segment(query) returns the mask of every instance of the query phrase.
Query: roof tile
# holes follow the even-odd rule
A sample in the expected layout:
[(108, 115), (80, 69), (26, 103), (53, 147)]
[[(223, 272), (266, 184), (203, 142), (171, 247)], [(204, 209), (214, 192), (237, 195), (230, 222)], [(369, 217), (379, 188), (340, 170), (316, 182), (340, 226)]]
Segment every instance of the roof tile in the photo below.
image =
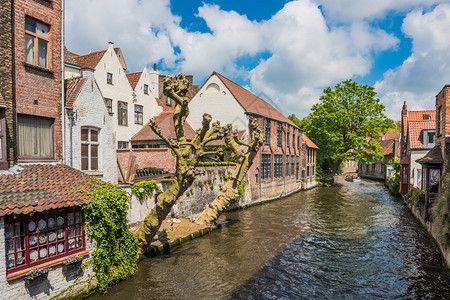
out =
[(142, 72), (134, 72), (136, 73), (132, 73), (126, 74), (127, 77), (133, 90), (134, 90), (137, 84), (138, 83), (141, 76)]
[(311, 148), (320, 149), (314, 144), (316, 143), (312, 142), (303, 132), (302, 137), (302, 141), (304, 141), (309, 148)]

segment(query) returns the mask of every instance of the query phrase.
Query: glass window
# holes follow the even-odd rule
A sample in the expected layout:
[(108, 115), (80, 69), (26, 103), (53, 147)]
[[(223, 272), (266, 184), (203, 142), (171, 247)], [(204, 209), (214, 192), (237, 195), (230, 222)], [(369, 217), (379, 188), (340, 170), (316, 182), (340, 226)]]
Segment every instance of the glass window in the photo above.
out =
[(112, 84), (113, 82), (113, 74), (108, 72), (107, 75), (107, 82), (108, 84)]
[(83, 214), (81, 210), (61, 212), (52, 212), (44, 214), (37, 214), (31, 217), (24, 217), (16, 219), (5, 217), (5, 248), (7, 274), (12, 272), (37, 265), (63, 256), (81, 251), (85, 249), (85, 240), (83, 224)]
[(144, 84), (143, 88), (144, 94), (148, 94), (148, 85), (146, 84)]
[(265, 143), (266, 145), (270, 145), (270, 121), (269, 119), (265, 119)]
[(139, 105), (135, 105), (134, 108), (134, 120), (135, 124), (139, 124), (142, 125), (143, 123), (143, 106)]
[(286, 138), (287, 138), (286, 144), (287, 142), (287, 147), (290, 147), (290, 142), (289, 138), (290, 134), (290, 128), (288, 124), (287, 127), (287, 134)]
[(19, 159), (53, 159), (53, 126), (54, 120), (49, 118), (45, 118), (33, 116), (18, 115), (18, 141)]
[(48, 38), (49, 26), (40, 22), (34, 20), (26, 17), (25, 20), (25, 62), (31, 64), (37, 65), (44, 68), (48, 68)]
[(171, 98), (166, 96), (166, 105), (171, 106)]
[(81, 130), (81, 170), (87, 170), (94, 171), (99, 169), (98, 163), (99, 159), (99, 143), (98, 136), (99, 132), (97, 129), (86, 127), (82, 127)]
[(290, 168), (289, 161), (289, 156), (286, 156), (285, 167), (285, 175), (286, 177), (289, 176), (289, 166)]
[(275, 155), (274, 158), (274, 178), (281, 178), (282, 176), (282, 155)]
[(261, 169), (261, 180), (266, 180), (271, 178), (271, 155), (269, 154), (262, 154)]
[(118, 141), (118, 149), (127, 149), (128, 147), (128, 142), (126, 141)]
[(281, 147), (282, 145), (282, 124), (281, 122), (277, 122), (277, 146)]
[(127, 104), (126, 102), (118, 101), (118, 125), (128, 126), (127, 125)]
[(113, 100), (108, 98), (104, 98), (106, 107), (107, 107), (108, 113), (112, 114), (113, 112), (112, 107), (113, 103), (112, 102)]
[(295, 174), (295, 156), (291, 156), (291, 176)]

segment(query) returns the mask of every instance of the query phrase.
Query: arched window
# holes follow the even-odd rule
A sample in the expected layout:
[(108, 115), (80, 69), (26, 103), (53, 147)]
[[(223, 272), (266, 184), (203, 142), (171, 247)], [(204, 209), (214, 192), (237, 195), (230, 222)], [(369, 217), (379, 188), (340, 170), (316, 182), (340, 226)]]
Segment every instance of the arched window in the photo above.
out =
[(98, 156), (99, 150), (99, 130), (95, 128), (89, 127), (82, 127), (81, 130), (81, 170), (92, 171), (97, 171), (99, 168), (98, 160), (99, 154)]

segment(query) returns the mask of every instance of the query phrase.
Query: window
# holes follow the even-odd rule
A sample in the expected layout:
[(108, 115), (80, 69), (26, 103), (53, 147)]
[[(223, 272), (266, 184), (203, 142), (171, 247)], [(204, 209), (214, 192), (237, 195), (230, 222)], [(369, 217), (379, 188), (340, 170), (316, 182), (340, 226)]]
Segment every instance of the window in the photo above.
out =
[(86, 170), (91, 171), (98, 170), (99, 144), (99, 132), (97, 129), (86, 127), (82, 127), (81, 130), (81, 170)]
[(424, 114), (423, 116), (423, 120), (431, 120), (431, 116), (428, 114)]
[(298, 180), (299, 174), (299, 158), (297, 155), (296, 160), (296, 177)]
[(277, 146), (281, 147), (282, 145), (282, 124), (281, 122), (277, 122)]
[(269, 119), (265, 119), (265, 143), (266, 145), (270, 145), (270, 121)]
[(103, 99), (105, 100), (105, 104), (107, 108), (108, 112), (108, 113), (112, 114), (113, 113), (112, 108), (112, 99), (107, 98)]
[(291, 156), (291, 176), (295, 174), (295, 156)]
[(434, 132), (428, 132), (428, 144), (434, 144), (435, 135)]
[(142, 125), (143, 123), (143, 106), (139, 105), (135, 105), (134, 108), (134, 120), (135, 124), (139, 124)]
[(83, 215), (82, 210), (78, 209), (64, 212), (58, 211), (42, 214), (36, 214), (31, 217), (27, 216), (20, 216), (15, 219), (11, 217), (5, 217), (5, 243), (6, 263), (7, 273), (9, 273), (43, 263), (63, 256), (81, 251), (85, 249), (85, 237), (83, 225)]
[(45, 118), (33, 116), (18, 115), (18, 143), (19, 159), (53, 159), (53, 126), (54, 120), (49, 118)]
[(118, 141), (118, 149), (127, 149), (128, 147), (128, 142), (126, 141)]
[(282, 176), (282, 155), (275, 155), (274, 158), (274, 178), (281, 178)]
[(42, 23), (34, 20), (30, 18), (26, 17), (25, 20), (25, 61), (30, 64), (37, 65), (44, 68), (48, 68), (48, 41), (49, 26)]
[(148, 85), (146, 84), (144, 84), (143, 88), (144, 94), (148, 94), (149, 93), (148, 90)]
[(376, 165), (375, 164), (371, 164), (371, 171), (374, 172), (375, 172), (375, 169)]
[(269, 154), (262, 154), (261, 169), (261, 180), (265, 180), (270, 179), (271, 175), (271, 155)]
[(423, 134), (424, 134), (424, 145), (426, 148), (430, 148), (434, 147), (435, 143), (435, 131), (433, 130), (425, 130)]
[(290, 134), (290, 128), (288, 124), (287, 127), (287, 137), (286, 135), (287, 141), (286, 140), (287, 147), (290, 147), (290, 138), (289, 140)]
[(171, 106), (171, 98), (166, 96), (166, 104), (167, 106)]
[(285, 164), (285, 175), (286, 177), (289, 176), (289, 156), (286, 156), (285, 159), (286, 159)]
[(439, 107), (438, 110), (438, 116), (437, 131), (438, 135), (441, 135), (443, 130), (442, 129), (442, 107)]
[(120, 125), (127, 126), (128, 122), (127, 121), (127, 104), (126, 102), (118, 101), (118, 125)]
[(113, 82), (113, 74), (108, 72), (107, 73), (107, 84), (112, 84)]
[(295, 148), (295, 128), (293, 128), (292, 141), (292, 148)]
[(300, 131), (297, 137), (297, 146), (299, 150), (301, 147), (300, 140)]

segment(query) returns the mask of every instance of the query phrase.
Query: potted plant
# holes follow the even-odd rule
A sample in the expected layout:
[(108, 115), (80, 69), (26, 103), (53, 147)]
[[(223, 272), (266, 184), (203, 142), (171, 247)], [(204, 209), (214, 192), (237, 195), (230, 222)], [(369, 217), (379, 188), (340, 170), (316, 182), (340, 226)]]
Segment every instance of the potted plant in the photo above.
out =
[(27, 273), (24, 279), (26, 284), (29, 284), (37, 282), (41, 282), (47, 279), (48, 272), (52, 269), (48, 268), (34, 268), (34, 269)]
[(66, 269), (77, 269), (81, 265), (83, 257), (79, 255), (75, 255), (77, 256), (71, 256), (62, 262), (63, 266), (65, 266)]

